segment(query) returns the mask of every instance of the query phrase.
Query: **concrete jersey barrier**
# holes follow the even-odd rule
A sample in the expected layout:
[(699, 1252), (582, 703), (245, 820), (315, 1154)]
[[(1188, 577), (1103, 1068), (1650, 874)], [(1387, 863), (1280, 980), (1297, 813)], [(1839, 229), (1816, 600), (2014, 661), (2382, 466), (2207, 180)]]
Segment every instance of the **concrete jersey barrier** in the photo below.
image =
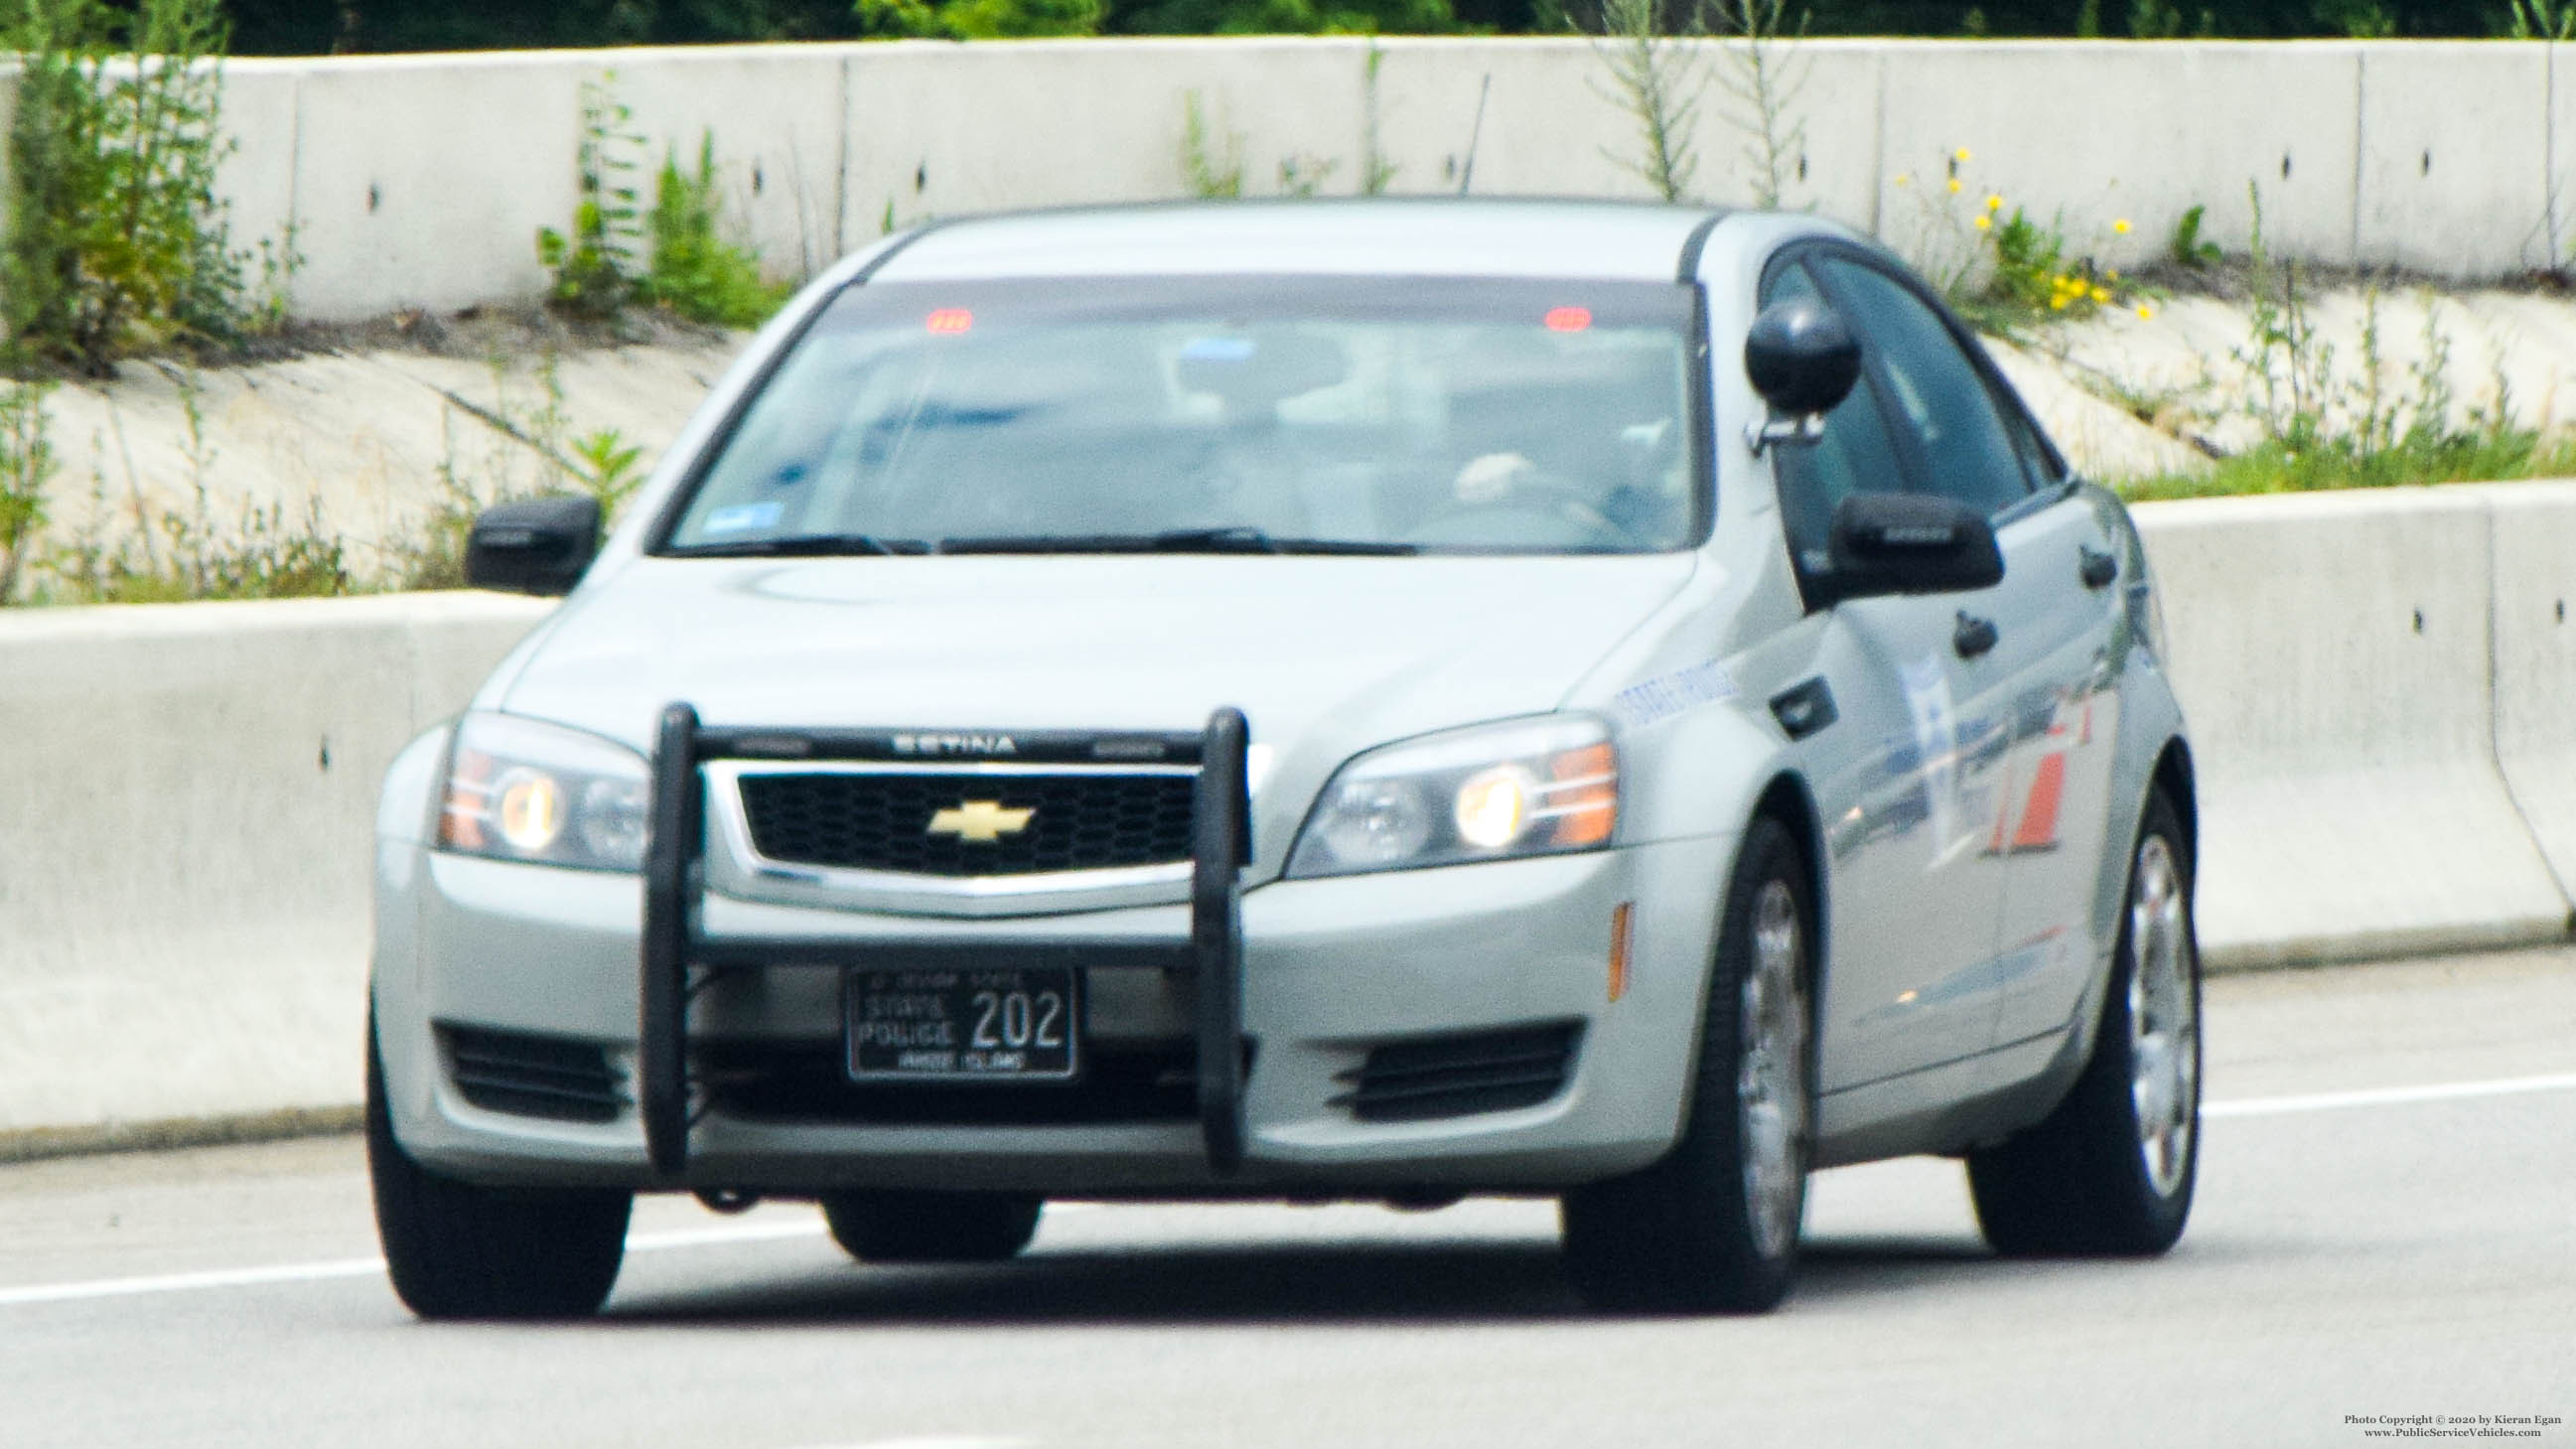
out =
[[(218, 170), (236, 247), (292, 236), (302, 261), (282, 279), (294, 315), (328, 321), (543, 296), (533, 236), (574, 216), (584, 84), (612, 85), (647, 168), (714, 137), (727, 207), (776, 273), (806, 277), (895, 224), (998, 209), (1184, 196), (1184, 116), (1197, 109), (1209, 169), (1238, 171), (1243, 194), (1354, 193), (1374, 176), (1393, 194), (1644, 195), (1636, 118), (1617, 102), (1601, 53), (1585, 38), (1245, 37), (949, 43), (925, 41), (238, 60), (226, 66), (222, 115), (238, 145)], [(2256, 185), (2276, 253), (2467, 279), (2515, 275), (2565, 256), (2576, 199), (2576, 50), (2536, 43), (1815, 40), (1793, 48), (1779, 133), (1799, 139), (1781, 174), (1782, 200), (1860, 227), (1918, 255), (1957, 256), (1985, 194), (2063, 224), (2077, 251), (2123, 267), (2157, 259), (2186, 209), (2206, 207), (2202, 236), (2235, 249), (2250, 234)], [(1698, 199), (1739, 204), (1757, 193), (1723, 55), (1700, 55), (1706, 93), (1690, 128)], [(2065, 124), (2109, 111), (2153, 124)], [(14, 85), (0, 64), (0, 121)]]
[[(0, 901), (0, 1156), (213, 1132), (238, 1119), (343, 1121), (359, 1090), (373, 808), (380, 772), (404, 741), (454, 709), (547, 605), (483, 594), (0, 613)], [(2576, 652), (2576, 484), (2522, 484), (2142, 505), (2136, 512), (2161, 589), (2170, 667), (2193, 729), (2202, 827), (2200, 930), (2214, 970), (2563, 939), (2576, 860)]]
[(544, 609), (528, 600), (464, 594), (0, 612), (0, 888), (0, 1149), (152, 1137), (156, 1122), (336, 1109), (357, 1100), (369, 931), (370, 840), (380, 776), (396, 751), (430, 722), (453, 712)]
[[(2200, 924), (2206, 957), (2220, 968), (2521, 944), (2565, 936), (2570, 904), (2499, 764), (2497, 712), (2505, 700), (2522, 720), (2529, 696), (2564, 694), (2564, 684), (2526, 685), (2496, 667), (2501, 610), (2517, 612), (2548, 570), (2517, 546), (2510, 604), (2499, 574), (2499, 499), (2517, 520), (2576, 520), (2576, 491), (2561, 485), (2517, 485), (2495, 489), (2416, 489), (2196, 501), (2137, 509), (2172, 638), (2171, 668), (2193, 732), (2204, 820)], [(2536, 798), (2555, 798), (2538, 773), (2576, 762), (2530, 756)]]

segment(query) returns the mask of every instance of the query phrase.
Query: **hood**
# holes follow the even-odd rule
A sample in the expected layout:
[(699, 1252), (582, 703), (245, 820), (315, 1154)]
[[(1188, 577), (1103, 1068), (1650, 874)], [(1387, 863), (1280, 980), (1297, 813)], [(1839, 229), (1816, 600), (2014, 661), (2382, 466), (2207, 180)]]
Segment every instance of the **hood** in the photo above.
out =
[(1218, 706), (1242, 707), (1282, 786), (1298, 775), (1320, 780), (1354, 750), (1444, 727), (1551, 710), (1600, 658), (1688, 580), (1697, 556), (1682, 554), (1601, 557), (966, 556), (784, 560), (637, 559), (580, 591), (523, 653), (498, 702), (508, 712), (562, 722), (648, 750), (659, 710), (685, 700), (712, 726), (872, 726), (984, 732), (1040, 729), (1196, 732)]

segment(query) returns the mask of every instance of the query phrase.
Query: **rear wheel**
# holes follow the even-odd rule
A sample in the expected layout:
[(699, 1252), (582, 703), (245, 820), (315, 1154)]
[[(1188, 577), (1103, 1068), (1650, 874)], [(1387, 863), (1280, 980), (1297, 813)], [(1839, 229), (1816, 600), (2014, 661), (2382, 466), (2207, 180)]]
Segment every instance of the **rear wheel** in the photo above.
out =
[(2126, 909), (2093, 1055), (2069, 1095), (2047, 1119), (1992, 1148), (1971, 1152), (1967, 1169), (1980, 1224), (1990, 1245), (2007, 1256), (2153, 1255), (2176, 1242), (2188, 1217), (2196, 1176), (2200, 1093), (2199, 966), (2192, 923), (2192, 863), (2178, 813), (2160, 788), (2149, 799), (2132, 859)]
[(1044, 1202), (1035, 1194), (892, 1190), (862, 1190), (825, 1195), (820, 1202), (833, 1238), (857, 1260), (880, 1263), (976, 1262), (1005, 1260), (1018, 1254), (1033, 1238)]
[(1587, 1302), (1605, 1309), (1681, 1312), (1761, 1312), (1778, 1304), (1793, 1283), (1812, 1141), (1813, 1095), (1810, 924), (1806, 875), (1790, 832), (1767, 817), (1748, 830), (1730, 884), (1704, 1016), (1695, 1082), (1680, 1140), (1671, 1154), (1649, 1169), (1566, 1193), (1561, 1210), (1568, 1275)]
[(366, 1144), (378, 1231), (395, 1291), (406, 1306), (425, 1319), (577, 1318), (595, 1313), (607, 1297), (620, 1269), (633, 1195), (615, 1190), (484, 1187), (444, 1176), (413, 1160), (393, 1134), (374, 1028), (370, 1022), (364, 1119)]

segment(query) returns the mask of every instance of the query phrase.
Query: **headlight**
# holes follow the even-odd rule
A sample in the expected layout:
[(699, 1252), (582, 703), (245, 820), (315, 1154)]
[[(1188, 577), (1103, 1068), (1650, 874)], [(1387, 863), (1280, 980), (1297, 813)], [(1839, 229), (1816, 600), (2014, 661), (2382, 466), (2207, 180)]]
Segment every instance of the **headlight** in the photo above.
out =
[(473, 713), (461, 720), (455, 737), (437, 835), (439, 847), (455, 852), (578, 868), (629, 871), (640, 869), (647, 828), (647, 768), (641, 756), (605, 739), (553, 725), (498, 714)]
[(1291, 853), (1287, 875), (1305, 877), (1432, 866), (1595, 848), (1608, 843), (1615, 829), (1618, 803), (1618, 761), (1605, 724), (1585, 716), (1557, 716), (1448, 732), (1381, 748), (1353, 759), (1328, 783)]

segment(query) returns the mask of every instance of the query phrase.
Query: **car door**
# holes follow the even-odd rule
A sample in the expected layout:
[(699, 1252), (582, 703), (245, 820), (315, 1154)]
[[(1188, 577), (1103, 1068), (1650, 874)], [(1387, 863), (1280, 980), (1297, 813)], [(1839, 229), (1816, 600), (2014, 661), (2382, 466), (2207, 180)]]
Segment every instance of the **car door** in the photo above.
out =
[(2126, 846), (2110, 841), (2121, 696), (2114, 663), (2124, 653), (2121, 560), (2112, 500), (2097, 490), (2057, 487), (2048, 506), (2013, 521), (2000, 537), (2017, 597), (2009, 607), (2022, 623), (2020, 646), (2031, 658), (2018, 701), (2012, 751), (2012, 803), (1996, 842), (2008, 854), (1997, 1044), (2008, 1045), (2064, 1030), (2082, 998), (2094, 967), (2115, 941), (2096, 935), (2092, 909), (2106, 853)]
[(1980, 793), (1981, 857), (2002, 882), (1998, 937), (1982, 990), (1994, 1003), (1996, 1045), (2019, 1041), (2061, 1027), (2086, 977), (2094, 949), (2087, 912), (2107, 826), (2117, 695), (2106, 687), (2118, 564), (2097, 500), (2077, 489), (1972, 340), (1912, 285), (1856, 256), (1821, 259), (1820, 270), (1846, 316), (1870, 338), (1900, 442), (1912, 443), (1926, 486), (1989, 513), (2006, 566), (2003, 582), (1960, 609), (1991, 632), (1990, 648), (1964, 663), (1963, 716), (1972, 726), (1989, 793)]
[[(1819, 1004), (1819, 1087), (1830, 1093), (1975, 1055), (1991, 1043), (1996, 1008), (1990, 984), (2003, 895), (2001, 863), (1983, 850), (2004, 756), (1979, 667), (1958, 649), (1960, 610), (1987, 607), (1978, 593), (1847, 598), (1810, 614), (1804, 678), (1781, 697), (1820, 691), (1833, 702), (1833, 720), (1802, 746), (1803, 762), (1823, 823), (1828, 860), (1827, 931), (1833, 955)], [(1826, 534), (1836, 505), (1855, 491), (1905, 491), (1920, 472), (1903, 448), (1873, 367), (1827, 419), (1820, 439), (1772, 451), (1785, 540), (1803, 582), (1827, 572)], [(1822, 295), (1807, 262), (1794, 255), (1773, 265), (1763, 303)]]

